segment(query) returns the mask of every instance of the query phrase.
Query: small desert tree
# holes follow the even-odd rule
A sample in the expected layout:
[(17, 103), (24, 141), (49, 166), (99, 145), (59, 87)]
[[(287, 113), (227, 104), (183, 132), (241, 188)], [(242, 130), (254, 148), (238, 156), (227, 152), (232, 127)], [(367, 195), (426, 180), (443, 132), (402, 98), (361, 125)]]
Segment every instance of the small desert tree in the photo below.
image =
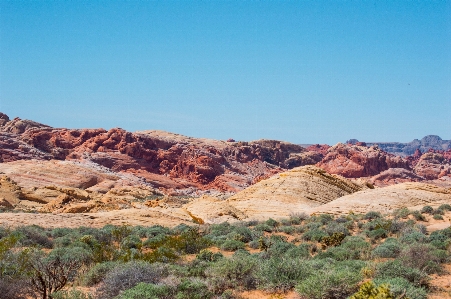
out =
[(54, 250), (47, 255), (40, 250), (36, 250), (32, 253), (28, 262), (28, 266), (31, 271), (30, 280), (30, 284), (36, 293), (40, 294), (42, 299), (49, 299), (53, 293), (62, 289), (70, 281), (75, 277), (78, 271), (82, 266), (90, 261), (90, 253), (85, 249), (78, 247), (72, 248), (59, 248)]

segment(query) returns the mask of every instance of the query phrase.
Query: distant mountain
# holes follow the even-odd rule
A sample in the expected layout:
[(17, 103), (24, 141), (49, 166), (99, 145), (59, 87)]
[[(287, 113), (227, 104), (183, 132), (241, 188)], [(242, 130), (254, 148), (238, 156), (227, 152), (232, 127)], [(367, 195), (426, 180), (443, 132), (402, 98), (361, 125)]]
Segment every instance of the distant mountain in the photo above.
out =
[[(420, 140), (416, 139), (412, 141), (407, 143), (391, 142), (367, 142), (366, 144), (369, 146), (374, 145), (378, 145), (380, 149), (393, 154), (401, 156), (408, 156), (413, 154), (418, 149), (423, 153), (428, 151), (430, 149), (439, 150), (443, 150), (445, 151), (451, 149), (451, 140), (442, 140), (439, 136), (435, 135), (427, 135)], [(350, 139), (346, 143), (355, 144), (359, 141), (355, 139)]]

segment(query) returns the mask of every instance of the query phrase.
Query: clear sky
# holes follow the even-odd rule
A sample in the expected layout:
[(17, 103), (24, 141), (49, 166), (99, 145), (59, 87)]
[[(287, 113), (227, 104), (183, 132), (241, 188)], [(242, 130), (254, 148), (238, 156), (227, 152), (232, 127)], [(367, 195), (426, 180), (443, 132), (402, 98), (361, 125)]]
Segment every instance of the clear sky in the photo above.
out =
[(428, 134), (435, 134), (451, 140), (451, 1), (139, 1), (0, 1), (0, 110), (10, 116), (31, 119), (57, 127), (82, 128), (104, 128), (121, 127), (128, 130), (160, 129), (190, 136), (220, 139), (253, 140), (262, 138), (284, 140), (296, 143), (325, 143), (332, 144), (352, 138), (364, 141), (410, 141)]

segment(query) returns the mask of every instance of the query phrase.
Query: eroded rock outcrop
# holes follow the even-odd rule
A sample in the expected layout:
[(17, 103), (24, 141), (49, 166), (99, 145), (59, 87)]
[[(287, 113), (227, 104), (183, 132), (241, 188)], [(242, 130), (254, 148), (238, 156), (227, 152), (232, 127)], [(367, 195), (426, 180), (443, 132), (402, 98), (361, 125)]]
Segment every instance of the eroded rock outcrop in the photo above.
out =
[(420, 182), (425, 180), (425, 178), (418, 175), (412, 171), (402, 168), (390, 168), (372, 177), (369, 181), (376, 186), (380, 186), (379, 187), (391, 185), (408, 182)]
[(343, 196), (368, 188), (366, 185), (360, 185), (337, 175), (332, 175), (319, 168), (312, 166), (304, 166), (285, 172), (276, 175), (266, 180), (261, 181), (227, 199), (227, 203), (251, 217), (263, 219), (276, 216), (281, 217), (285, 217), (294, 212), (301, 212), (313, 207), (321, 205)]
[(419, 160), (416, 164), (414, 168), (415, 173), (427, 179), (432, 180), (440, 178), (444, 176), (451, 176), (451, 164), (449, 160), (445, 156), (443, 153), (429, 152), (422, 155)]
[(386, 187), (360, 191), (337, 199), (319, 207), (310, 210), (311, 213), (347, 214), (351, 211), (355, 213), (366, 213), (369, 211), (376, 211), (384, 213), (390, 213), (397, 209), (405, 207), (413, 209), (419, 209), (426, 205), (439, 205), (445, 203), (449, 204), (451, 201), (451, 189), (443, 188), (434, 185), (422, 183), (403, 183)]
[(408, 163), (405, 159), (387, 153), (374, 146), (368, 147), (349, 144), (342, 144), (340, 143), (330, 148), (323, 160), (317, 164), (317, 166), (324, 169), (328, 172), (334, 174), (338, 174), (348, 178), (354, 178), (374, 176), (390, 168), (400, 168), (411, 169)]

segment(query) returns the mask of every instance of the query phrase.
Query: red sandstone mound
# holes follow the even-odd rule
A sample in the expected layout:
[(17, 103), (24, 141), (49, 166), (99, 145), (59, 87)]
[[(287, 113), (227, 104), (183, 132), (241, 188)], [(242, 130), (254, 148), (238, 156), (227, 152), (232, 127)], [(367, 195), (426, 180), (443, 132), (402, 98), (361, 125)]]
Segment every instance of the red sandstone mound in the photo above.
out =
[(403, 158), (389, 154), (381, 150), (376, 146), (367, 147), (365, 146), (340, 143), (328, 149), (326, 156), (317, 165), (332, 174), (338, 174), (348, 178), (356, 178), (373, 176), (382, 172), (390, 168), (401, 168), (410, 169), (409, 163)]
[(107, 130), (101, 129), (58, 129), (34, 122), (17, 118), (11, 120), (4, 114), (0, 114), (0, 162), (35, 159), (40, 160), (86, 160), (107, 168), (114, 172), (130, 173), (145, 180), (149, 184), (167, 191), (174, 190), (182, 190), (189, 193), (198, 190), (214, 190), (222, 192), (237, 192), (253, 183), (289, 168), (316, 163), (322, 158), (315, 153), (310, 153), (301, 146), (285, 142), (270, 140), (262, 140), (251, 142), (230, 142), (195, 138), (159, 131), (147, 131), (131, 133), (119, 128)]

